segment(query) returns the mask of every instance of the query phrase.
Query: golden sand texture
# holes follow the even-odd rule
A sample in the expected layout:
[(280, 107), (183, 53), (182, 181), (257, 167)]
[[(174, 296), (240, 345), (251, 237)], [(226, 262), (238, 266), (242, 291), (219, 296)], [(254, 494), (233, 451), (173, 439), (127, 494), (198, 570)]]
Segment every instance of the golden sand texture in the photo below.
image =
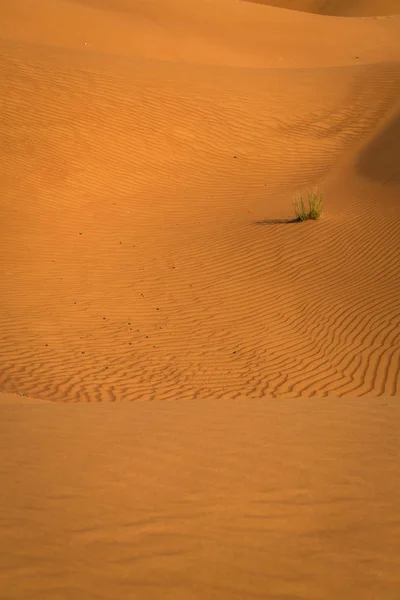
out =
[[(1, 197), (0, 398), (0, 600), (398, 600), (400, 587), (400, 411), (400, 2), (387, 0), (262, 2), (214, 0), (6, 0), (0, 3), (0, 187)], [(293, 197), (316, 185), (325, 192), (324, 212), (320, 221), (293, 222)]]
[[(66, 0), (15, 0), (0, 7), (0, 94), (3, 117), (0, 124), (2, 211), (0, 389), (50, 400), (84, 401), (253, 396), (323, 396), (400, 395), (399, 159), (400, 17), (386, 19), (336, 18), (229, 0), (78, 1)], [(320, 223), (291, 223), (293, 195), (317, 184), (325, 191), (325, 213)]]
[(260, 4), (279, 7), (287, 9), (334, 16), (364, 17), (369, 16), (388, 16), (400, 14), (400, 0), (247, 0), (245, 1), (255, 2)]
[(183, 401), (90, 405), (38, 404), (2, 407), (0, 425), (1, 528), (0, 597), (9, 600), (48, 600), (127, 599), (220, 600), (245, 599), (286, 600), (396, 600), (400, 586), (400, 484), (399, 439), (400, 413), (397, 399), (327, 399)]

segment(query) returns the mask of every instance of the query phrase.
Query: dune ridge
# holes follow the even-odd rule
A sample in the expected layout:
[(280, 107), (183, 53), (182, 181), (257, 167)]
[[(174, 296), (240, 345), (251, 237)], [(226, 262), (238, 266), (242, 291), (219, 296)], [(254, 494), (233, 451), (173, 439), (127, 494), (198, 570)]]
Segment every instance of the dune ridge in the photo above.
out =
[(400, 0), (299, 0), (243, 0), (246, 1), (293, 10), (333, 16), (364, 17), (388, 16), (400, 14)]

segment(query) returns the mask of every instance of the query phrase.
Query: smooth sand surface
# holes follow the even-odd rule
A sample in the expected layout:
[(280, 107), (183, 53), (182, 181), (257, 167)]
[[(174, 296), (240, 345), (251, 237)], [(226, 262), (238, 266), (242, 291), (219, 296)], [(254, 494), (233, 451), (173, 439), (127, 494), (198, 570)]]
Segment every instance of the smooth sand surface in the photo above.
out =
[[(219, 0), (6, 0), (0, 4), (0, 186), (1, 196), (0, 413), (0, 600), (141, 599), (398, 600), (400, 596), (399, 475), (400, 305), (400, 1), (394, 0), (259, 2)], [(317, 184), (325, 193), (324, 215), (319, 222), (293, 223), (292, 198)]]
[(74, 405), (56, 404), (2, 407), (0, 423), (1, 532), (0, 597), (7, 600), (176, 599), (355, 600), (398, 600), (400, 587), (400, 478), (399, 443), (400, 411), (397, 399), (329, 399), (160, 401), (131, 404)]

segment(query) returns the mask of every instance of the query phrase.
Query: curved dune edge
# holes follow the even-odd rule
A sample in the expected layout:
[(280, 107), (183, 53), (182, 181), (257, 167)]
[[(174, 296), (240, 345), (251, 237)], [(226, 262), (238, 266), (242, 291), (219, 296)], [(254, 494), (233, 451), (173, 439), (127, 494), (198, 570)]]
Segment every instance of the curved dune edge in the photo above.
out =
[(0, 405), (10, 405), (33, 404), (47, 404), (50, 402), (43, 400), (39, 399), (30, 397), (24, 393), (10, 393), (0, 392)]
[[(127, 9), (146, 5), (126, 0), (115, 5), (122, 10), (94, 9), (89, 3), (41, 1), (30, 14), (29, 3), (18, 0), (8, 14), (4, 36), (0, 41), (1, 99), (5, 117), (0, 126), (3, 154), (3, 270), (6, 275), (0, 314), (0, 388), (6, 392), (22, 392), (44, 400), (89, 402), (183, 398), (390, 396), (400, 394), (400, 322), (398, 260), (400, 253), (398, 147), (400, 76), (399, 22), (392, 20), (335, 20), (221, 0), (212, 8), (201, 0), (190, 7), (175, 0), (163, 2), (156, 16)], [(326, 191), (326, 212), (319, 223), (291, 224), (293, 195), (317, 183)], [(65, 23), (56, 46), (54, 29), (42, 32), (45, 8)], [(263, 42), (254, 48), (252, 30), (242, 26), (256, 23)], [(131, 27), (142, 30), (142, 45), (126, 35)], [(303, 24), (308, 34), (301, 43), (293, 34)], [(317, 55), (314, 31), (327, 42)], [(183, 42), (187, 25), (197, 43)], [(232, 6), (228, 25), (221, 27), (227, 6)], [(89, 22), (92, 28), (88, 46), (84, 46)], [(330, 43), (342, 32), (340, 45)], [(272, 35), (280, 19), (279, 36)], [(31, 28), (21, 27), (30, 18)]]
[[(179, 0), (166, 0), (148, 3), (137, 0), (117, 0), (113, 3), (84, 0), (53, 1), (39, 0), (33, 9), (29, 0), (15, 0), (1, 15), (0, 38), (5, 56), (15, 56), (15, 61), (24, 49), (35, 65), (36, 60), (43, 61), (56, 73), (58, 68), (70, 64), (72, 69), (104, 69), (107, 78), (129, 68), (132, 58), (136, 63), (141, 59), (196, 66), (221, 67), (239, 67), (251, 70), (263, 68), (307, 68), (334, 67), (397, 61), (399, 52), (397, 37), (399, 24), (395, 18), (382, 21), (338, 19), (327, 20), (319, 15), (276, 9), (265, 10), (263, 6), (235, 0), (217, 0), (212, 7), (207, 0), (195, 0), (189, 3)], [(213, 74), (210, 70), (206, 75), (213, 86)], [(153, 65), (147, 64), (148, 76), (152, 73)], [(158, 74), (155, 70), (153, 84), (157, 84)], [(28, 57), (21, 57), (22, 62), (27, 64)]]
[(242, 0), (249, 2), (310, 13), (333, 16), (362, 17), (389, 16), (400, 14), (400, 0)]

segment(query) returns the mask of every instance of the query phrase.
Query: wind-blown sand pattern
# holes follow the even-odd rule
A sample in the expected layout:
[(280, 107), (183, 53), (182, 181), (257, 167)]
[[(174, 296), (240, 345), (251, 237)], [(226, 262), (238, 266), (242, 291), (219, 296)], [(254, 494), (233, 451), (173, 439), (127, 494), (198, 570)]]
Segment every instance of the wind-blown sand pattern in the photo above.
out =
[[(359, 599), (398, 600), (400, 587), (398, 407), (400, 384), (400, 0), (258, 0), (5, 0), (0, 7), (1, 296), (0, 313), (0, 489), (6, 490), (0, 513), (0, 538), (6, 540), (0, 560), (0, 599), (174, 598)], [(325, 193), (324, 214), (319, 222), (294, 223), (293, 196), (317, 185)], [(57, 406), (53, 403), (146, 401), (122, 406)]]
[[(69, 2), (42, 0), (34, 7), (25, 0), (18, 0), (2, 10), (1, 64), (2, 102), (3, 309), (1, 315), (1, 389), (50, 400), (83, 401), (218, 397), (393, 395), (400, 394), (400, 276), (399, 176), (400, 16), (384, 20), (332, 18), (231, 0), (140, 2), (134, 0)], [(293, 194), (317, 183), (326, 191), (325, 215), (321, 223), (290, 224)]]

